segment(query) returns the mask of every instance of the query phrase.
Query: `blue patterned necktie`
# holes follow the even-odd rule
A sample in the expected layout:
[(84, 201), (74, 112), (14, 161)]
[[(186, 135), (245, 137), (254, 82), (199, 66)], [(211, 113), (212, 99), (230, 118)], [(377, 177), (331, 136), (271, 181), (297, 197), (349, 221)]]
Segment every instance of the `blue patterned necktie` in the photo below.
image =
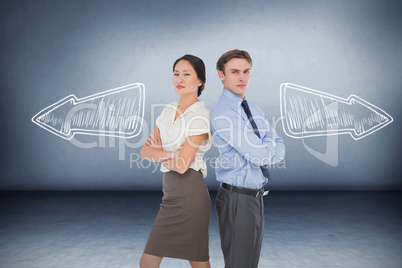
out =
[[(254, 121), (250, 110), (248, 104), (246, 100), (243, 100), (241, 104), (253, 128), (254, 133), (260, 138), (260, 134), (256, 125), (255, 121)], [(270, 175), (268, 169), (268, 165), (263, 165), (265, 166), (260, 166), (262, 172), (265, 178), (270, 179)]]

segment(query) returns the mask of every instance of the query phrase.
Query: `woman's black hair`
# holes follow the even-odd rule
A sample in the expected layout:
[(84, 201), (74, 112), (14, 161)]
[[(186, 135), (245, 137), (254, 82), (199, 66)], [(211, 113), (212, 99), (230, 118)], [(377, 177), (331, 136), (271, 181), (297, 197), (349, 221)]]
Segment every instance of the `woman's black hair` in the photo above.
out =
[(198, 95), (199, 97), (204, 89), (206, 81), (205, 66), (203, 61), (199, 58), (197, 56), (186, 54), (175, 61), (173, 65), (173, 73), (178, 62), (182, 60), (186, 60), (191, 63), (197, 75), (197, 77), (202, 83), (202, 85), (198, 87)]

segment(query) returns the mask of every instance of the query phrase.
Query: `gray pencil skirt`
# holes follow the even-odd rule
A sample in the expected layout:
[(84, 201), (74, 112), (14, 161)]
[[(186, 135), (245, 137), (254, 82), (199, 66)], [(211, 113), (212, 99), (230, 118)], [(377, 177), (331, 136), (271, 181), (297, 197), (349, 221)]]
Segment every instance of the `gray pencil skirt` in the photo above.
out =
[(208, 230), (212, 209), (212, 205), (209, 193), (201, 172), (190, 169), (183, 174), (171, 171), (164, 174), (163, 179), (163, 196), (159, 211), (153, 225), (145, 248), (144, 253), (157, 256), (176, 258), (194, 261), (209, 261), (209, 235)]

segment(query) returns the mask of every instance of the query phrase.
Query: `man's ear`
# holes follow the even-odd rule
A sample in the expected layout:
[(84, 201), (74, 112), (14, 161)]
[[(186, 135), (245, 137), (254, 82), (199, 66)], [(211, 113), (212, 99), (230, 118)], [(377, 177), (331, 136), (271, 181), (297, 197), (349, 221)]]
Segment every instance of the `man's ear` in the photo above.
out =
[(218, 74), (219, 78), (223, 81), (225, 80), (225, 76), (223, 72), (224, 71), (218, 70)]

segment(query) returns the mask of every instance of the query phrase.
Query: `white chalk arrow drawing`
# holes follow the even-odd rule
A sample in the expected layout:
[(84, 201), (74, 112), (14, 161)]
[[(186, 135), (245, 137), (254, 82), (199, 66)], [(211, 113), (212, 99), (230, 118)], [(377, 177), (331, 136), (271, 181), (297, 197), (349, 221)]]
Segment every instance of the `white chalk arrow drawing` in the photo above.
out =
[(289, 83), (282, 83), (280, 91), (282, 124), (285, 134), (294, 138), (302, 138), (333, 135), (348, 134), (357, 140), (367, 136), (375, 132), (393, 122), (393, 118), (383, 110), (355, 95), (351, 95), (346, 99), (305, 87)]
[(52, 133), (62, 138), (69, 140), (76, 134), (113, 136), (121, 138), (131, 138), (137, 136), (141, 130), (143, 121), (145, 97), (145, 88), (143, 84), (139, 83), (135, 83), (109, 90), (83, 98), (79, 99), (74, 95), (70, 95), (51, 105), (42, 110), (32, 118), (32, 122)]

